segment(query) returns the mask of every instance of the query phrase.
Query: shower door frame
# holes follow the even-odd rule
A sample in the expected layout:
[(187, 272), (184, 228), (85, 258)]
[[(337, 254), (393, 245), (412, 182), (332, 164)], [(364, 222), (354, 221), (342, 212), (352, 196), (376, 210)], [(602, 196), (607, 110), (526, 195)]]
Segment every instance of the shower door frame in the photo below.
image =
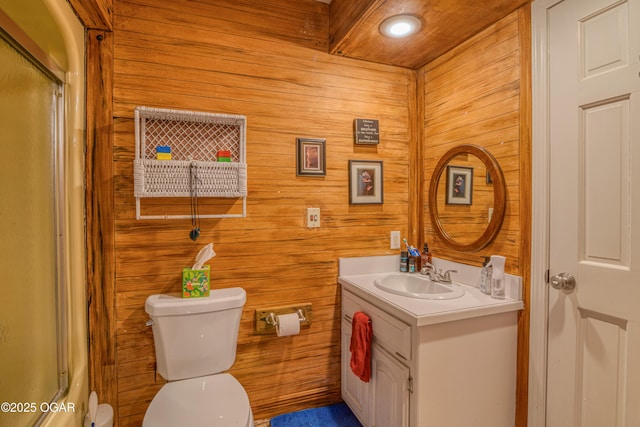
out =
[[(54, 60), (0, 8), (0, 39), (11, 46), (21, 55), (42, 72), (57, 86), (55, 106), (52, 112), (55, 129), (53, 133), (51, 160), (52, 165), (53, 202), (55, 241), (55, 283), (56, 305), (57, 380), (58, 388), (49, 402), (39, 402), (39, 410), (42, 403), (51, 403), (56, 402), (69, 390), (68, 337), (67, 313), (68, 309), (68, 297), (65, 284), (67, 280), (66, 261), (66, 245), (65, 208), (66, 204), (64, 187), (65, 179), (65, 167), (63, 146), (65, 139), (65, 117), (64, 113), (66, 73), (57, 64)], [(40, 425), (49, 412), (43, 412), (34, 424)]]

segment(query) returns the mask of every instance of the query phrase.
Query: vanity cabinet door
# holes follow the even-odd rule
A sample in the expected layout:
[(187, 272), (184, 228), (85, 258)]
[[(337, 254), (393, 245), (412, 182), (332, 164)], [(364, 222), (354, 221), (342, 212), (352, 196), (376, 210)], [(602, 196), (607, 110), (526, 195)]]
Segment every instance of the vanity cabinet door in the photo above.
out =
[(372, 349), (372, 387), (370, 400), (371, 404), (371, 427), (409, 427), (409, 406), (410, 370), (378, 345), (374, 345)]
[(343, 400), (346, 402), (352, 411), (364, 426), (369, 426), (369, 399), (370, 383), (366, 383), (362, 381), (351, 371), (350, 364), (351, 355), (350, 348), (350, 344), (352, 333), (352, 324), (343, 318), (342, 322), (341, 345), (341, 387)]

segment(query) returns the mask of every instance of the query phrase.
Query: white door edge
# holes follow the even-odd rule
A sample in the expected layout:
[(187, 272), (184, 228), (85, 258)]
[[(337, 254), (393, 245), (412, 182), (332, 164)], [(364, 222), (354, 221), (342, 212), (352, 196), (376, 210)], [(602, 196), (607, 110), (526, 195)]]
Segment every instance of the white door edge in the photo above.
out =
[(548, 52), (548, 10), (563, 0), (535, 0), (532, 5), (532, 159), (532, 215), (531, 258), (529, 367), (528, 390), (528, 427), (546, 427), (547, 342), (548, 312), (548, 287), (546, 283), (546, 273), (549, 268), (549, 128), (548, 113), (549, 109)]

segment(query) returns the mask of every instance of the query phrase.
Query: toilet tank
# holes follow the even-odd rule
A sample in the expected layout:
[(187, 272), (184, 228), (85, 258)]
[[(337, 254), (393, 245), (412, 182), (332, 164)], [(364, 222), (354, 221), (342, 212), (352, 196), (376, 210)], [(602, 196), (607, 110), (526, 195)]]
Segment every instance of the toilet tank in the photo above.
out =
[(146, 299), (145, 310), (151, 318), (158, 372), (161, 376), (170, 381), (210, 375), (228, 370), (234, 364), (242, 308), (246, 301), (246, 294), (243, 288), (230, 288), (224, 289), (212, 290), (209, 297), (191, 298), (162, 294), (152, 295)]

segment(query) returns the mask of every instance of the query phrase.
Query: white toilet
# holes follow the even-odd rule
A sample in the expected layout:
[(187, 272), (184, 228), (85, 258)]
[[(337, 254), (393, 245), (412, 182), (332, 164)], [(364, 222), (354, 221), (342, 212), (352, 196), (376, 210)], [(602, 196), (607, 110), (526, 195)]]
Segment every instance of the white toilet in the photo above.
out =
[(234, 363), (242, 308), (246, 301), (246, 293), (241, 287), (228, 289), (212, 290), (209, 298), (185, 298), (169, 295), (151, 295), (146, 299), (145, 310), (151, 317), (158, 373), (168, 381), (155, 396), (147, 410), (143, 422), (142, 427), (253, 427), (253, 418), (247, 393), (236, 379), (226, 372)]

